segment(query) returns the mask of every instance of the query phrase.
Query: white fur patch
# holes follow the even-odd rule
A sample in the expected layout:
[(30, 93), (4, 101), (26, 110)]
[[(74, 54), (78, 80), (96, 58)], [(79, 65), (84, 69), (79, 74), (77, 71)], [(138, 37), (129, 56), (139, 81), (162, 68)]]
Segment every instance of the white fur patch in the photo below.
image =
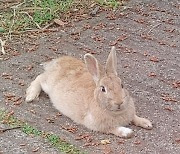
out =
[(119, 127), (118, 130), (119, 131), (121, 132), (124, 137), (125, 137), (132, 133), (133, 132), (132, 129), (124, 127)]
[(87, 118), (90, 123), (94, 122), (93, 121), (93, 118), (91, 113), (88, 113)]

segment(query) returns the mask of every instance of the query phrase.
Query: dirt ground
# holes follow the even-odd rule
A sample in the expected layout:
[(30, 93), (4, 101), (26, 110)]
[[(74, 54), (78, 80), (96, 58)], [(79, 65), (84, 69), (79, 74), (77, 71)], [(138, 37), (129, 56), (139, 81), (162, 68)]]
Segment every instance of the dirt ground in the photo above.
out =
[[(140, 153), (145, 154), (178, 154), (180, 151), (180, 19), (180, 4), (178, 0), (131, 0), (125, 8), (114, 12), (105, 10), (100, 12), (94, 17), (74, 22), (71, 26), (59, 27), (57, 31), (53, 32), (47, 32), (37, 35), (31, 33), (25, 37), (14, 40), (5, 48), (9, 55), (1, 56), (0, 67), (0, 108), (10, 111), (14, 110), (14, 115), (20, 119), (41, 130), (51, 132), (57, 134), (72, 144), (89, 153), (95, 153), (136, 154)], [(58, 118), (53, 119), (53, 122), (46, 119), (53, 118), (58, 112), (52, 105), (46, 95), (42, 93), (39, 99), (29, 103), (24, 102), (26, 88), (35, 77), (43, 71), (40, 64), (48, 60), (64, 55), (70, 55), (81, 59), (86, 52), (92, 53), (103, 63), (104, 63), (112, 45), (116, 45), (118, 60), (118, 72), (124, 83), (124, 85), (135, 99), (135, 103), (138, 115), (146, 117), (152, 121), (154, 125), (153, 130), (146, 130), (133, 126), (128, 126), (135, 131), (135, 136), (130, 139), (122, 139), (112, 135), (108, 135), (91, 131), (82, 126), (75, 124), (68, 118), (62, 115)], [(12, 140), (8, 133), (5, 135), (0, 134), (0, 151), (7, 153), (11, 153), (13, 148), (18, 148), (17, 140)], [(6, 101), (6, 97), (8, 93), (15, 94), (19, 99), (16, 103)], [(108, 138), (111, 144), (102, 145), (100, 141)], [(46, 145), (48, 153), (57, 153), (56, 149), (48, 149), (50, 145)], [(43, 152), (44, 143), (39, 145), (39, 151)], [(78, 140), (79, 136), (85, 134), (88, 136)], [(1, 143), (8, 143), (16, 147)], [(42, 140), (34, 139), (39, 142), (43, 142)], [(27, 136), (21, 136), (20, 138), (27, 138)], [(68, 131), (72, 129), (76, 131)], [(31, 153), (27, 151), (23, 153)]]

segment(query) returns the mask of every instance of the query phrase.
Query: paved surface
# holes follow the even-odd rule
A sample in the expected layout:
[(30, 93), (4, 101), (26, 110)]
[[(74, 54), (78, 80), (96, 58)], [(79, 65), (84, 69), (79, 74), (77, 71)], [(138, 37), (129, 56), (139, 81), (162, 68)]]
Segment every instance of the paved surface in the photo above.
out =
[[(36, 153), (34, 152), (41, 154), (48, 154), (52, 153), (54, 154), (58, 154), (58, 151), (49, 144), (48, 141), (44, 141), (42, 138), (28, 135), (25, 134), (21, 131), (17, 129), (17, 130), (6, 131), (6, 132), (0, 134), (0, 153), (7, 154), (19, 154)], [(7, 128), (7, 126), (0, 124), (1, 128)]]
[[(7, 60), (0, 62), (0, 72), (1, 76), (0, 81), (1, 88), (0, 99), (0, 106), (9, 110), (13, 110), (16, 116), (41, 130), (55, 133), (69, 142), (91, 153), (123, 153), (127, 154), (138, 153), (178, 154), (180, 150), (180, 82), (180, 16), (180, 4), (178, 0), (135, 0), (129, 2), (128, 7), (123, 11), (119, 10), (113, 13), (108, 11), (103, 11), (95, 17), (76, 22), (71, 27), (67, 27), (56, 32), (43, 34), (39, 37), (29, 35), (27, 38), (17, 40), (17, 42), (12, 42), (7, 48), (11, 58), (3, 57)], [(23, 101), (25, 90), (30, 82), (43, 70), (39, 64), (50, 59), (66, 54), (80, 58), (87, 52), (93, 53), (103, 64), (110, 50), (112, 44), (117, 47), (118, 65), (118, 71), (123, 81), (125, 86), (136, 100), (136, 106), (138, 115), (149, 118), (154, 124), (154, 129), (149, 131), (133, 126), (129, 126), (135, 130), (135, 136), (131, 139), (125, 140), (111, 135), (107, 135), (100, 133), (94, 133), (81, 126), (75, 124), (69, 119), (63, 116), (57, 117), (57, 111), (52, 106), (47, 96), (42, 92), (40, 99), (28, 104)], [(0, 148), (4, 153), (9, 153), (17, 147), (9, 145), (17, 145), (12, 139), (0, 134), (3, 142), (9, 142), (8, 151), (1, 144)], [(17, 97), (22, 97), (22, 103), (18, 105), (12, 101), (6, 101), (7, 93), (14, 93)], [(104, 139), (108, 139), (111, 143), (107, 145), (95, 145)], [(53, 123), (49, 123), (50, 121), (46, 118), (53, 118)], [(18, 132), (10, 132), (18, 136)], [(19, 138), (29, 138), (24, 135)], [(87, 137), (78, 137), (85, 134)], [(74, 129), (73, 133), (69, 131)]]

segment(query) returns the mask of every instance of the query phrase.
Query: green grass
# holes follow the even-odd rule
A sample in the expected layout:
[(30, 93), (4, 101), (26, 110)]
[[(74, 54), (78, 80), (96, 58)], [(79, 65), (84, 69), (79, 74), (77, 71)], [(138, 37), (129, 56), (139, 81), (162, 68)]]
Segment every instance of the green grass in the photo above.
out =
[(32, 135), (41, 137), (47, 140), (48, 140), (49, 143), (56, 148), (61, 152), (67, 153), (70, 154), (79, 154), (84, 153), (77, 148), (73, 145), (63, 140), (61, 140), (59, 136), (55, 134), (50, 133), (39, 130), (36, 128), (26, 123), (19, 120), (13, 116), (8, 114), (8, 113), (2, 110), (0, 110), (0, 123), (2, 123), (2, 122), (8, 125), (8, 126), (13, 128), (14, 127), (20, 126), (22, 131), (23, 132), (28, 135)]
[(0, 16), (0, 35), (2, 34), (3, 35), (7, 38), (11, 36), (11, 34), (17, 34), (31, 30), (38, 29), (42, 29), (51, 23), (53, 19), (57, 18), (60, 19), (63, 14), (71, 9), (83, 9), (88, 10), (88, 9), (92, 3), (97, 3), (102, 6), (114, 8), (113, 9), (119, 8), (118, 7), (123, 4), (123, 1), (115, 0), (87, 0), (89, 1), (83, 0), (21, 0), (18, 4), (16, 3), (10, 3), (6, 2), (11, 6), (7, 7), (6, 7), (5, 3), (0, 3), (0, 9), (1, 7)]
[(15, 33), (21, 31), (25, 31), (37, 28), (40, 29), (42, 28), (55, 18), (59, 18), (60, 17), (62, 13), (66, 12), (72, 5), (74, 0), (26, 0), (24, 4), (23, 1), (18, 4), (17, 3), (10, 7), (5, 9), (2, 9), (0, 13), (0, 34), (4, 32), (5, 33), (9, 33), (13, 32)]
[(100, 5), (105, 6), (112, 7), (110, 8), (116, 9), (121, 5), (123, 5), (123, 2), (118, 0), (96, 0)]

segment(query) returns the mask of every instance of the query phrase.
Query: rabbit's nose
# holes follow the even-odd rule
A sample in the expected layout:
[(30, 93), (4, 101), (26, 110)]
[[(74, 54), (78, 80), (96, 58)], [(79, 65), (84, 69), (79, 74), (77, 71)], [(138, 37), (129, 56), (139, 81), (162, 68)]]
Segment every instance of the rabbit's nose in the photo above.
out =
[(117, 103), (119, 104), (115, 104), (117, 109), (120, 109), (121, 108), (121, 104), (123, 103)]
[(118, 103), (117, 108), (120, 109), (120, 104), (119, 105)]

